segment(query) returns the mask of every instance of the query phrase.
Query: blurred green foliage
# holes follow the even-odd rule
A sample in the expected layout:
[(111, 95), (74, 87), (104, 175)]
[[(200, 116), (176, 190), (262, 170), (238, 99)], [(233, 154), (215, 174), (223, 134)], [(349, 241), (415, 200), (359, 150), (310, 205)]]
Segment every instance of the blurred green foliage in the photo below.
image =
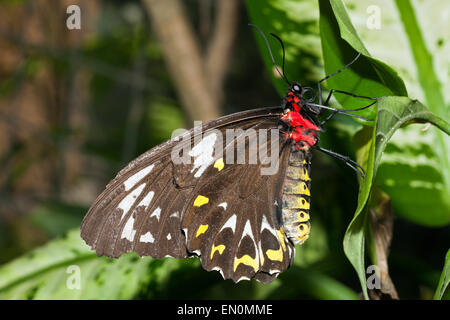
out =
[[(312, 170), (312, 228), (310, 240), (296, 249), (295, 265), (268, 286), (252, 281), (235, 284), (230, 280), (224, 281), (219, 273), (203, 271), (197, 258), (187, 260), (140, 258), (132, 253), (117, 259), (99, 258), (80, 240), (78, 226), (87, 209), (86, 204), (68, 203), (58, 196), (41, 199), (26, 220), (27, 226), (45, 234), (48, 239), (60, 237), (13, 260), (25, 250), (18, 245), (20, 234), (0, 219), (0, 285), (0, 298), (7, 299), (283, 299), (313, 298), (318, 299), (358, 299), (361, 287), (348, 256), (356, 267), (361, 281), (369, 261), (364, 253), (364, 222), (357, 219), (366, 215), (369, 193), (373, 182), (391, 197), (395, 216), (393, 241), (389, 263), (390, 273), (401, 298), (449, 298), (449, 292), (444, 293), (449, 278), (448, 255), (443, 269), (445, 255), (450, 245), (448, 190), (448, 148), (448, 137), (434, 127), (423, 133), (417, 124), (396, 131), (390, 143), (380, 148), (374, 136), (369, 145), (352, 144), (356, 132), (385, 133), (393, 126), (403, 124), (402, 118), (394, 123), (383, 121), (385, 127), (369, 128), (362, 123), (338, 115), (320, 138), (323, 146), (369, 164), (369, 177), (360, 188), (353, 172), (342, 163), (315, 152)], [(103, 185), (129, 160), (168, 138), (174, 129), (187, 126), (171, 80), (163, 64), (163, 56), (145, 19), (130, 20), (124, 12), (128, 5), (139, 6), (136, 1), (106, 3), (99, 21), (98, 33), (75, 50), (79, 64), (90, 73), (86, 131), (82, 151), (95, 160), (98, 165), (84, 167), (82, 177), (100, 180)], [(340, 1), (332, 1), (332, 5), (322, 3), (320, 10), (317, 2), (286, 0), (246, 0), (249, 20), (267, 33), (272, 32), (282, 37), (286, 47), (286, 73), (289, 79), (314, 87), (319, 79), (343, 66), (361, 50), (365, 56), (356, 65), (325, 84), (329, 87), (371, 96), (386, 95), (407, 95), (403, 82), (405, 75), (381, 56), (368, 54), (374, 45), (367, 32), (356, 33)], [(240, 23), (235, 52), (225, 89), (224, 113), (277, 104), (286, 89), (286, 84), (275, 75), (263, 40), (248, 27), (245, 16)], [(29, 56), (16, 72), (0, 80), (0, 94), (7, 97), (18, 85), (18, 79), (33, 77), (44, 61), (49, 62), (62, 80), (71, 74), (70, 52), (62, 49), (60, 53), (42, 52)], [(407, 97), (385, 99), (378, 107), (378, 119), (393, 120), (385, 115), (395, 108), (403, 108), (411, 103)], [(339, 96), (332, 101), (335, 106), (357, 107), (366, 101)], [(77, 132), (68, 132), (63, 125), (52, 133), (51, 141), (64, 141)], [(81, 281), (79, 290), (68, 285), (76, 272), (69, 266), (79, 266)], [(346, 1), (352, 21), (361, 14), (361, 5)], [(435, 109), (425, 100), (421, 102), (444, 119), (449, 106), (444, 104)], [(28, 167), (23, 159), (9, 174), (10, 181)], [(276, 40), (269, 39), (276, 59), (281, 61), (281, 48)], [(411, 85), (409, 77), (405, 81), (409, 96), (421, 85)], [(194, 3), (188, 3), (189, 14), (195, 16)], [(348, 255), (344, 254), (343, 241), (346, 234)], [(353, 236), (346, 228), (355, 216), (349, 231), (358, 227)], [(375, 109), (360, 114), (375, 117)], [(1, 196), (9, 196), (7, 187)], [(416, 104), (416, 114), (423, 105)], [(434, 19), (431, 15), (420, 19)]]

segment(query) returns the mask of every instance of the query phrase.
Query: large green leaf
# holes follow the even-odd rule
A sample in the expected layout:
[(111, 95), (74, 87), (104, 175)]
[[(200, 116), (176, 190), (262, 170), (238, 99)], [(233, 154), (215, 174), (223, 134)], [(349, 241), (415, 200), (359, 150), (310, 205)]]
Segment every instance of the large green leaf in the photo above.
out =
[(358, 199), (358, 206), (344, 238), (344, 250), (358, 273), (364, 291), (366, 291), (365, 280), (364, 255), (364, 242), (365, 236), (364, 231), (366, 215), (368, 208), (367, 204), (374, 179), (384, 151), (388, 142), (393, 135), (395, 131), (403, 125), (414, 121), (421, 122), (430, 122), (450, 135), (450, 125), (446, 121), (432, 113), (419, 102), (405, 97), (384, 97), (379, 100), (377, 122), (375, 129), (368, 139), (359, 139), (364, 142), (360, 144), (362, 156), (367, 160), (366, 164), (367, 176), (362, 182)]
[[(353, 26), (341, 1), (319, 1), (320, 7), (320, 33), (322, 41), (322, 48), (326, 73), (330, 74), (341, 68), (348, 63), (359, 53), (363, 54), (352, 67), (339, 74), (327, 79), (328, 87), (345, 91), (364, 96), (378, 97), (390, 95), (407, 95), (406, 89), (402, 80), (392, 68), (377, 59), (371, 58), (369, 53), (360, 39)], [(356, 108), (361, 106), (366, 100), (352, 98), (347, 95), (337, 94), (335, 96), (339, 103), (347, 108)], [(371, 118), (375, 115), (375, 107), (360, 113)]]
[[(446, 0), (434, 1), (432, 7), (426, 2), (404, 0), (400, 1), (380, 0), (375, 3), (369, 0), (360, 0), (356, 1), (346, 0), (348, 11), (362, 40), (370, 52), (395, 67), (406, 83), (410, 97), (418, 98), (426, 104), (431, 111), (445, 119), (450, 117), (450, 79), (447, 72), (450, 61), (450, 49), (448, 35), (448, 20), (444, 17), (450, 13), (450, 8)], [(376, 179), (376, 184), (390, 196), (395, 214), (416, 223), (428, 226), (442, 226), (450, 223), (450, 163), (448, 155), (450, 151), (450, 138), (436, 128), (411, 126), (398, 130), (391, 140), (385, 151)], [(368, 20), (374, 17), (380, 19), (379, 29), (368, 28)]]

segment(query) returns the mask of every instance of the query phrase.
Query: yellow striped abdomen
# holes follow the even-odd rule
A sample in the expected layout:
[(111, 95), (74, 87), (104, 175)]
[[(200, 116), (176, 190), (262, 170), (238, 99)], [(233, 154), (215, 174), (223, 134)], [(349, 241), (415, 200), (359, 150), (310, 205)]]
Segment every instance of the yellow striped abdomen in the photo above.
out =
[(310, 207), (310, 169), (309, 154), (301, 150), (296, 150), (290, 152), (289, 162), (283, 187), (282, 204), (282, 215), (284, 232), (289, 239), (295, 244), (302, 244), (308, 239), (310, 231), (309, 213)]

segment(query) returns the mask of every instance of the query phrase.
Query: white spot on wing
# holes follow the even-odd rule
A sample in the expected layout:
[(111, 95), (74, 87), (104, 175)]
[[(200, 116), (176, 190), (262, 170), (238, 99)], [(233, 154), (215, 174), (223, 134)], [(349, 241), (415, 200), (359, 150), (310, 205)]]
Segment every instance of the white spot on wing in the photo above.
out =
[(198, 178), (202, 175), (209, 165), (211, 165), (214, 161), (213, 155), (215, 142), (217, 137), (215, 133), (211, 133), (205, 137), (196, 145), (192, 149), (189, 153), (189, 155), (195, 158), (193, 167), (191, 173), (198, 169), (194, 176), (194, 177)]
[(174, 217), (178, 218), (179, 213), (177, 212), (179, 211), (177, 211), (173, 213), (168, 217)]
[(265, 229), (266, 229), (270, 232), (276, 237), (274, 238), (278, 238), (278, 237), (275, 231), (270, 225), (267, 220), (266, 216), (264, 214), (263, 216), (261, 226), (261, 232)]
[(241, 241), (243, 237), (244, 238), (247, 234), (254, 242), (254, 238), (253, 236), (251, 227), (250, 222), (248, 219), (244, 227), (243, 233), (241, 239)]
[(167, 240), (171, 240), (171, 235), (172, 234), (168, 233), (167, 238)]
[(154, 216), (156, 217), (159, 222), (160, 217), (161, 209), (159, 206), (158, 208), (156, 208), (150, 216), (150, 218)]
[(140, 194), (144, 188), (145, 187), (145, 183), (144, 183), (130, 193), (119, 203), (118, 208), (122, 209), (123, 211), (121, 219), (122, 220), (134, 203), (136, 199)]
[[(250, 220), (247, 220), (246, 224), (245, 224), (243, 232), (240, 240), (238, 245), (239, 247), (241, 243), (243, 238), (248, 235), (250, 237), (254, 244), (255, 248), (255, 250), (259, 250), (258, 249), (251, 227)], [(260, 255), (258, 254), (256, 254), (257, 261), (259, 266), (261, 265), (260, 262)]]
[(274, 269), (270, 269), (269, 272), (270, 275), (276, 274), (277, 277), (278, 275), (281, 271), (282, 270)]
[(154, 192), (152, 191), (150, 191), (142, 200), (138, 205), (139, 208), (139, 206), (143, 206), (147, 207), (150, 203), (154, 195)]
[(250, 278), (245, 276), (243, 276), (239, 278), (236, 282), (236, 283), (241, 281), (244, 280), (250, 280)]
[(135, 219), (131, 216), (126, 223), (124, 227), (121, 235), (121, 239), (126, 239), (130, 241), (131, 242), (133, 241), (136, 233), (136, 230), (133, 230), (134, 220)]
[(145, 233), (147, 234), (141, 235), (140, 240), (140, 242), (148, 243), (152, 243), (154, 242), (154, 238), (150, 232)]
[(235, 230), (236, 224), (236, 215), (234, 214), (229, 218), (219, 231), (219, 232), (226, 228), (231, 228), (234, 234)]
[(294, 259), (295, 255), (295, 250), (292, 250), (292, 249), (288, 244), (289, 254), (291, 257), (291, 259)]
[(220, 267), (216, 266), (217, 267), (212, 268), (212, 270), (219, 271), (223, 278), (225, 279), (225, 277), (223, 271)]
[(226, 202), (222, 202), (224, 203), (221, 203), (217, 206), (222, 207), (224, 208), (225, 211), (227, 207), (227, 203)]
[(149, 173), (150, 173), (154, 166), (154, 164), (151, 165), (139, 171), (130, 177), (124, 182), (125, 190), (126, 191), (130, 190), (130, 189), (144, 177)]

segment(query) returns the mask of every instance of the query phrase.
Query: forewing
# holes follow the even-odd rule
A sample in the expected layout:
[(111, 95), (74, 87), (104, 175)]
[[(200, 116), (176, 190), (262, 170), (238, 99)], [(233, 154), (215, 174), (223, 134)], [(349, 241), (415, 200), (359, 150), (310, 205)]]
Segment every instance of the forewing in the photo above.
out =
[[(177, 139), (171, 140), (150, 150), (133, 161), (118, 173), (90, 208), (82, 223), (81, 236), (100, 255), (117, 257), (126, 252), (135, 250), (140, 256), (149, 255), (157, 258), (167, 256), (182, 258), (192, 254), (186, 246), (186, 239), (181, 227), (186, 211), (195, 194), (194, 190), (201, 180), (214, 179), (214, 175), (208, 178), (205, 173), (218, 159), (209, 153), (212, 142), (209, 136), (210, 130), (215, 129), (224, 134), (226, 129), (255, 127), (263, 123), (270, 127), (277, 127), (281, 110), (277, 108), (263, 108), (244, 112), (223, 117), (203, 125), (201, 132), (197, 134), (192, 130)], [(173, 164), (171, 153), (174, 146), (186, 143), (194, 145), (191, 151), (198, 151), (188, 155), (189, 164)]]

